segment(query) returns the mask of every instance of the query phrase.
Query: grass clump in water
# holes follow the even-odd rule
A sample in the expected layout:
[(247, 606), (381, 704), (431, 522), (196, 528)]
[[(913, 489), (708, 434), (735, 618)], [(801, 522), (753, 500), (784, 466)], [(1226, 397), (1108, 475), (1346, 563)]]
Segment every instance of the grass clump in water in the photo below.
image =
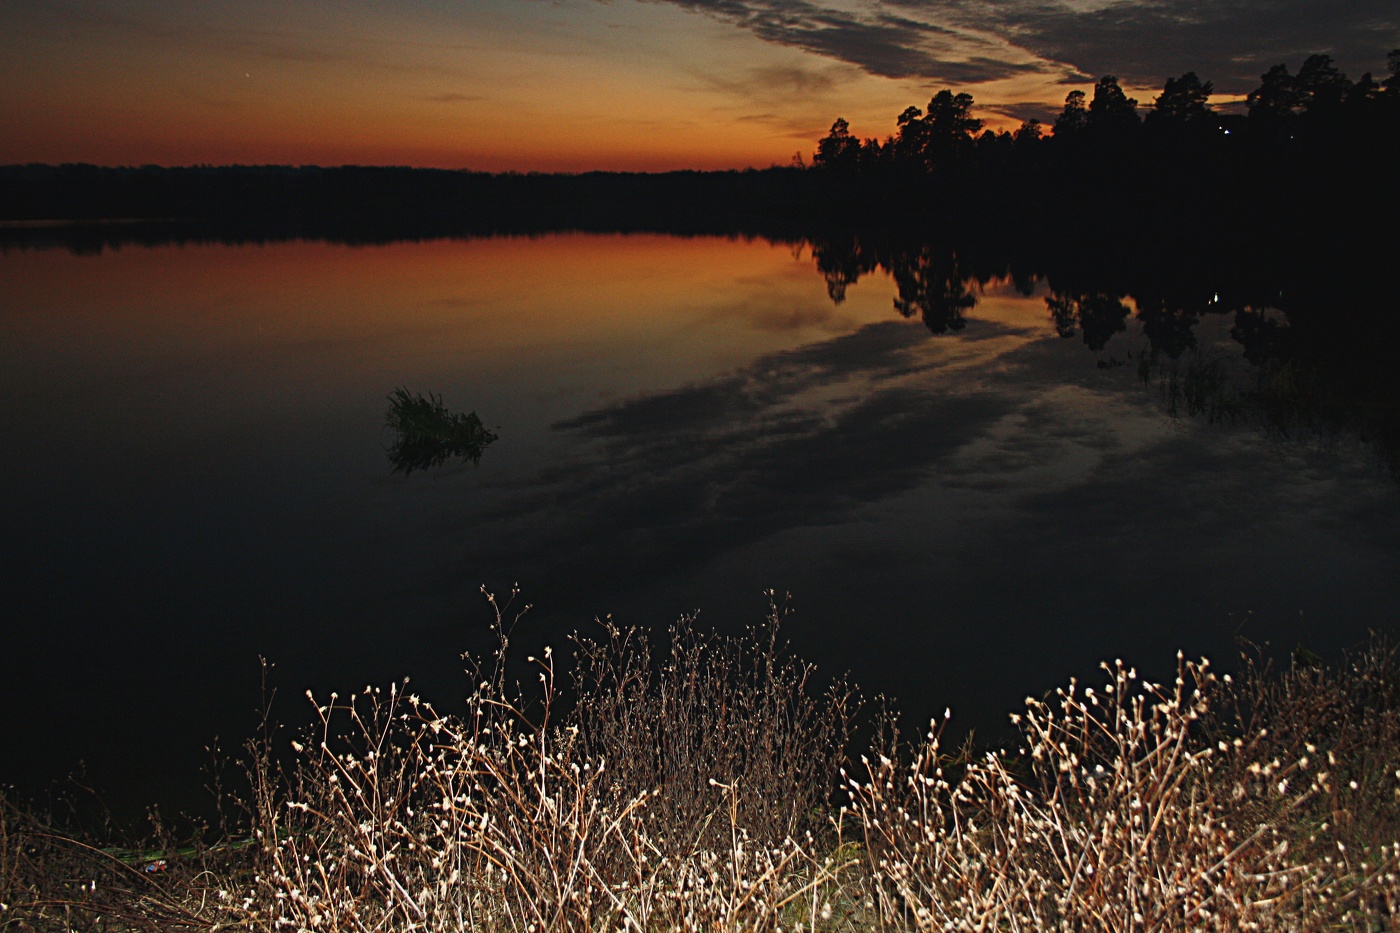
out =
[(475, 412), (455, 413), (448, 410), (441, 397), (430, 392), (427, 396), (411, 393), (405, 387), (398, 387), (387, 397), (389, 408), (386, 418), (386, 426), (394, 431), (395, 439), (387, 453), (394, 472), (409, 473), (438, 466), (458, 456), (477, 464), (486, 448), (499, 437), (487, 428)]

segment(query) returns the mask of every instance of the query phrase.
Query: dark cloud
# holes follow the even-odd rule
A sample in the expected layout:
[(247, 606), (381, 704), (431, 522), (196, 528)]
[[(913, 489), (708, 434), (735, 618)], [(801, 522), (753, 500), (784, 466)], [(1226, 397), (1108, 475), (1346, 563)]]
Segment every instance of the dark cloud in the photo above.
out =
[(1036, 120), (1048, 127), (1054, 120), (1059, 110), (1039, 102), (1013, 102), (1005, 104), (980, 104), (979, 109), (993, 113), (998, 113), (1022, 121)]
[(875, 7), (862, 14), (823, 5), (813, 0), (653, 0), (665, 2), (737, 25), (772, 43), (797, 48), (855, 65), (873, 75), (895, 78), (920, 78), (952, 84), (971, 84), (1040, 69), (1039, 65), (1000, 56), (1001, 47), (985, 38), (939, 22), (894, 15)]
[(884, 0), (858, 13), (814, 0), (656, 0), (703, 13), (743, 28), (772, 43), (798, 48), (858, 66), (870, 74), (895, 78), (920, 78), (963, 86), (1029, 72), (1064, 75), (1066, 82), (1082, 83), (1104, 74), (1116, 74), (1126, 82), (1158, 86), (1168, 77), (1194, 70), (1223, 93), (1242, 93), (1256, 87), (1260, 73), (1283, 61), (1295, 67), (1310, 53), (1327, 52), (1353, 77), (1383, 68), (1385, 51), (1400, 45), (1400, 8), (1391, 0), (1247, 0), (1225, 3), (1214, 0), (1121, 0), (1093, 9), (1077, 9), (1056, 0)]
[[(991, 5), (993, 20), (1019, 44), (1038, 55), (1058, 61), (1091, 75), (1116, 74), (1127, 80), (1152, 85), (1191, 69), (1215, 83), (1218, 92), (1243, 93), (1257, 86), (1260, 73), (1283, 61), (1296, 68), (1308, 54), (1327, 52), (1354, 76), (1383, 65), (1385, 51), (1400, 44), (1400, 9), (1390, 0), (1356, 0), (1343, 4), (1311, 0), (1252, 0), (1225, 4), (1210, 0), (1147, 0), (1143, 2), (1119, 2), (1090, 12), (1075, 12), (1061, 5), (1007, 1)], [(968, 16), (978, 16), (976, 8), (966, 7)]]

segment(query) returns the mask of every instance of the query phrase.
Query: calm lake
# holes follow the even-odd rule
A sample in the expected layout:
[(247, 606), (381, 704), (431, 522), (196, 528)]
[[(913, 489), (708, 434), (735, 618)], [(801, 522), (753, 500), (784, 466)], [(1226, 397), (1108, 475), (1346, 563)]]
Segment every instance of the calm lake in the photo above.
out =
[[(297, 721), (301, 696), (403, 679), (447, 709), (468, 688), (458, 655), (490, 646), (484, 588), (534, 606), (516, 631), (522, 645), (557, 644), (598, 616), (659, 630), (685, 612), (728, 632), (762, 620), (768, 588), (791, 594), (787, 638), (826, 675), (849, 671), (868, 693), (889, 693), (916, 720), (952, 707), (956, 721), (993, 733), (1022, 699), (1118, 656), (1158, 675), (1174, 669), (1177, 649), (1231, 663), (1237, 636), (1270, 642), (1283, 656), (1300, 643), (1328, 657), (1400, 622), (1400, 487), (1372, 445), (1346, 433), (1286, 432), (1254, 419), (1185, 414), (1145, 365), (1144, 298), (1121, 291), (1121, 312), (1080, 301), (1076, 320), (1047, 280), (982, 275), (966, 281), (871, 261), (848, 268), (810, 243), (655, 235), (554, 234), (528, 238), (442, 240), (357, 247), (314, 242), (128, 247), (85, 256), (50, 248), (0, 254), (0, 343), (3, 625), (0, 781), (34, 791), (86, 762), (86, 780), (120, 803), (197, 804), (206, 744), (237, 745), (258, 724), (260, 655), (274, 662), (284, 719)], [(500, 436), (479, 462), (395, 475), (387, 459), (386, 398), (399, 385), (475, 413)], [(1194, 321), (1183, 362), (1228, 375), (1245, 366), (1233, 312)]]

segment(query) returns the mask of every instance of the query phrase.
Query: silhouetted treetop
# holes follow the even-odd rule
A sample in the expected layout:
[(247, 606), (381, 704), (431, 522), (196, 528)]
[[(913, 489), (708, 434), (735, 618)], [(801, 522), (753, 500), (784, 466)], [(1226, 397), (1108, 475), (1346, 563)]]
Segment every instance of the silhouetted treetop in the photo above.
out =
[(1069, 92), (1066, 97), (1064, 107), (1054, 123), (1053, 130), (1055, 136), (1063, 138), (1081, 132), (1087, 124), (1086, 93), (1077, 89)]
[(971, 116), (972, 96), (966, 93), (955, 94), (946, 88), (938, 93), (930, 100), (926, 114), (913, 107), (907, 108), (897, 120), (898, 132), (895, 142), (895, 151), (901, 159), (919, 164), (930, 170), (955, 164), (969, 157), (974, 135), (984, 126), (982, 121)]
[(1154, 101), (1154, 109), (1148, 116), (1149, 121), (1163, 120), (1179, 123), (1210, 118), (1212, 113), (1208, 100), (1213, 92), (1213, 84), (1209, 81), (1201, 82), (1195, 72), (1187, 72), (1179, 78), (1167, 78), (1162, 94)]
[(1296, 81), (1290, 73), (1286, 64), (1280, 63), (1270, 68), (1261, 78), (1260, 86), (1248, 94), (1247, 106), (1250, 116), (1255, 118), (1291, 116), (1301, 105), (1301, 98), (1296, 85)]
[(813, 158), (814, 165), (839, 170), (853, 170), (858, 163), (861, 146), (860, 140), (850, 135), (848, 122), (843, 118), (838, 118), (832, 125), (830, 133), (819, 142)]
[(1116, 76), (1106, 75), (1095, 84), (1093, 97), (1089, 105), (1087, 117), (1087, 128), (1092, 131), (1115, 134), (1131, 131), (1139, 126), (1140, 122), (1136, 112), (1137, 100), (1127, 97), (1119, 85)]
[(1013, 136), (1014, 142), (1019, 146), (1026, 146), (1033, 145), (1042, 139), (1042, 126), (1039, 120), (1031, 119), (1022, 123)]
[(1332, 111), (1340, 108), (1351, 88), (1351, 83), (1334, 65), (1330, 56), (1323, 54), (1315, 54), (1306, 59), (1295, 78), (1295, 82), (1301, 104), (1305, 111), (1313, 113)]

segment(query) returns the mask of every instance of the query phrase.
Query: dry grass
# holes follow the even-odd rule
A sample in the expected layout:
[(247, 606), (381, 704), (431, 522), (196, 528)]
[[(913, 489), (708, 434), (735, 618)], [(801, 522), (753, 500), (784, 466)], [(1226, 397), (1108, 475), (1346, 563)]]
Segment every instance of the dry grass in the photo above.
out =
[(317, 705), (314, 733), (296, 743), (297, 763), (285, 782), (272, 781), (270, 767), (255, 767), (254, 832), (262, 853), (254, 885), (245, 893), (229, 893), (222, 908), (241, 923), (272, 928), (348, 930), (405, 929), (555, 930), (768, 927), (830, 878), (820, 870), (811, 813), (824, 800), (842, 740), (849, 694), (837, 691), (815, 700), (802, 689), (810, 670), (780, 653), (774, 633), (744, 641), (701, 637), (684, 621), (673, 629), (670, 662), (656, 670), (643, 635), (609, 628), (605, 645), (580, 640), (576, 678), (580, 701), (569, 715), (556, 715), (560, 695), (552, 652), (532, 660), (541, 684), (535, 704), (505, 681), (506, 638), (494, 669), (480, 678), (464, 715), (448, 717), (396, 687)]
[[(1243, 686), (1215, 679), (1206, 664), (1181, 661), (1174, 685), (1146, 684), (1119, 662), (1099, 691), (1072, 683), (1044, 701), (1031, 698), (1018, 718), (1023, 746), (965, 762), (956, 781), (947, 776), (936, 727), (908, 763), (881, 757), (848, 783), (851, 812), (865, 842), (866, 872), (882, 925), (898, 929), (993, 930), (1393, 930), (1400, 904), (1396, 840), (1400, 771), (1394, 653), (1377, 644), (1342, 675), (1298, 669), (1275, 681), (1252, 669)], [(1368, 705), (1382, 691), (1390, 706)]]
[(236, 860), (234, 847), (177, 846), (153, 815), (151, 833), (145, 848), (115, 847), (64, 829), (32, 807), (21, 807), (0, 791), (0, 929), (8, 931), (151, 931), (214, 930), (215, 882)]
[(840, 770), (858, 698), (843, 683), (816, 692), (810, 670), (778, 642), (779, 609), (744, 639), (701, 634), (683, 619), (658, 652), (641, 632), (606, 626), (600, 641), (579, 640), (566, 676), (550, 652), (530, 662), (537, 684), (507, 682), (508, 621), (500, 609), (501, 653), (474, 675), (477, 686), (460, 715), (444, 715), (398, 686), (313, 702), (313, 722), (282, 767), (268, 742), (250, 748), (245, 847), (170, 854), (164, 872), (144, 871), (154, 854), (111, 854), (62, 834), (6, 801), (0, 811), (0, 925), (7, 929), (485, 930), (1370, 930), (1395, 929), (1400, 905), (1396, 842), (1400, 837), (1400, 667), (1393, 649), (1377, 640), (1337, 670), (1297, 663), (1282, 675), (1252, 663), (1234, 681), (1182, 660), (1175, 684), (1147, 684), (1124, 664), (1111, 665), (1097, 690), (1073, 682), (1019, 714), (1019, 747), (949, 756), (940, 745), (941, 724), (909, 745), (888, 728), (856, 768)]

